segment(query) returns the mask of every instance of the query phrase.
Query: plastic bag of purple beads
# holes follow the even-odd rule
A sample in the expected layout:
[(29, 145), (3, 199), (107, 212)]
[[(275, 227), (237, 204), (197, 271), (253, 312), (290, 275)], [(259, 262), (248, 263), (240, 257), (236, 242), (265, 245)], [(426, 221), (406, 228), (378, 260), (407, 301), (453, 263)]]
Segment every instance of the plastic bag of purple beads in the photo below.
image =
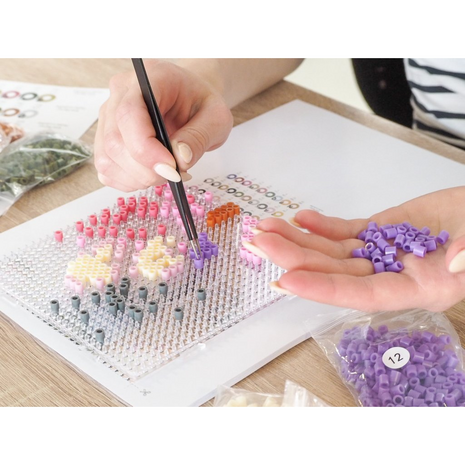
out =
[(398, 312), (384, 312), (371, 314), (352, 310), (345, 311), (336, 319), (329, 322), (312, 335), (326, 354), (359, 405), (375, 407), (381, 406), (392, 407), (440, 407), (465, 406), (465, 375), (462, 350), (459, 336), (444, 313), (435, 313), (420, 309)]

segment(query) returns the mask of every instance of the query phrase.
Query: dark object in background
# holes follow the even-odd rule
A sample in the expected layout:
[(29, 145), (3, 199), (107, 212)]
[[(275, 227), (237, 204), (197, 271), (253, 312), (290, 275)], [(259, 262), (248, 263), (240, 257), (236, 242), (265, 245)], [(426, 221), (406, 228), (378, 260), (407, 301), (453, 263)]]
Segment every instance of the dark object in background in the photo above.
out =
[(357, 59), (353, 58), (352, 63), (356, 78), (361, 91), (366, 101), (375, 114), (394, 122), (412, 128), (412, 108), (410, 104), (411, 92), (410, 88), (407, 82), (403, 59), (382, 59), (378, 58), (370, 59)]

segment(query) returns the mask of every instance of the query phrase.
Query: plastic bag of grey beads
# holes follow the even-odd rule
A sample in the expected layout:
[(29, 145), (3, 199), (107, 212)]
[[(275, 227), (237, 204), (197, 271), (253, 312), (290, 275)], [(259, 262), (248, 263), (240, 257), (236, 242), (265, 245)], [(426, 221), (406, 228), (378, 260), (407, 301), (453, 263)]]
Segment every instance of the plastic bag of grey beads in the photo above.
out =
[(81, 165), (92, 156), (91, 149), (79, 141), (73, 140), (61, 135), (44, 133), (26, 136), (10, 144), (0, 152), (0, 216), (4, 214), (22, 195), (34, 187), (55, 181), (67, 175)]
[(259, 393), (241, 389), (233, 388), (222, 386), (218, 386), (214, 404), (215, 407), (328, 407), (327, 404), (304, 388), (288, 379), (285, 384), (284, 395), (274, 394)]
[(443, 313), (435, 313), (419, 309), (400, 312), (386, 312), (369, 314), (353, 310), (348, 310), (340, 314), (338, 318), (328, 323), (312, 335), (316, 341), (324, 351), (359, 405), (376, 407), (380, 406), (393, 407), (440, 407), (465, 406), (465, 376), (462, 350), (459, 337), (449, 320)]

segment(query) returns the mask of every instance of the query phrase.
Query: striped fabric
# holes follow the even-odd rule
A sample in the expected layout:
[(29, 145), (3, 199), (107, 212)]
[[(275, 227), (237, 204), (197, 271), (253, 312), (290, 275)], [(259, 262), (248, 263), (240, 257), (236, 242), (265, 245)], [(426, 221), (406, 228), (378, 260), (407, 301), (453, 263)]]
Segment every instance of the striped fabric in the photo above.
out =
[(430, 136), (465, 149), (465, 59), (404, 59), (407, 80), (412, 92), (411, 102), (413, 109), (413, 128)]

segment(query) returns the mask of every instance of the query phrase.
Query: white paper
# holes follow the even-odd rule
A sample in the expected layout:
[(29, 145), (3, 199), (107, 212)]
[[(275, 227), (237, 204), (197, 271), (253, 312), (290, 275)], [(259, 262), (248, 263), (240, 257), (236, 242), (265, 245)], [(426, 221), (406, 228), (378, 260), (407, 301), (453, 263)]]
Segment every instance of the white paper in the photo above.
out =
[(80, 138), (97, 119), (100, 107), (109, 96), (109, 89), (98, 88), (70, 87), (32, 83), (0, 80), (0, 121), (20, 126), (26, 133), (47, 132), (58, 133), (76, 139)]
[[(326, 214), (345, 218), (364, 217), (417, 196), (439, 189), (462, 185), (465, 178), (465, 166), (378, 132), (306, 103), (295, 101), (234, 128), (226, 144), (216, 151), (206, 155), (192, 171), (194, 178), (190, 183), (222, 195), (225, 201), (236, 201), (241, 205), (241, 199), (204, 183), (205, 179), (214, 177), (225, 182), (229, 174), (240, 175), (293, 200), (301, 206), (319, 209)], [(204, 344), (200, 344), (159, 370), (133, 383), (125, 381), (97, 362), (91, 354), (74, 345), (13, 302), (0, 297), (0, 310), (128, 404), (136, 406), (184, 406), (199, 405), (212, 397), (218, 385), (234, 384), (288, 349), (309, 337), (309, 333), (328, 320), (315, 317), (323, 315), (329, 320), (340, 309), (297, 298), (286, 298), (236, 325)], [(24, 246), (33, 238), (40, 237), (114, 203), (120, 192), (104, 188), (0, 234), (0, 249), (2, 254)], [(285, 211), (285, 217), (293, 216), (296, 210)]]

